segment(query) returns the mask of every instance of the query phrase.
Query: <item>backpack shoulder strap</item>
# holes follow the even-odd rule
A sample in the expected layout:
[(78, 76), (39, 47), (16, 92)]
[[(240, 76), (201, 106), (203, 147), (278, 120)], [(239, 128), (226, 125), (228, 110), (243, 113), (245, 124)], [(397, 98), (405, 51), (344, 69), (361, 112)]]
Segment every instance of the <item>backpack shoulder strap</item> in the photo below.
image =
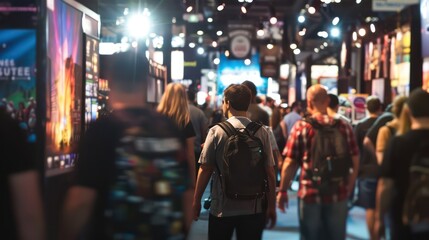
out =
[(323, 127), (320, 123), (318, 123), (316, 119), (309, 117), (305, 118), (302, 120), (308, 123), (315, 129), (319, 129)]
[(229, 137), (235, 134), (237, 130), (235, 128), (231, 123), (227, 121), (225, 121), (215, 124), (219, 126), (227, 133), (228, 137)]
[(262, 125), (256, 122), (253, 122), (253, 121), (249, 123), (246, 127), (246, 128), (253, 136), (262, 126)]

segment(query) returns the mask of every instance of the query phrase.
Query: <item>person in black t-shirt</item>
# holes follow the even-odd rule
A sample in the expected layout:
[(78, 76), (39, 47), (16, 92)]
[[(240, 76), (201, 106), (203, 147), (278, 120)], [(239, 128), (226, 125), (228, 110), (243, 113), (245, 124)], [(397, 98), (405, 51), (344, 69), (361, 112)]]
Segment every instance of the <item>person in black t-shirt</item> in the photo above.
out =
[(25, 133), (20, 129), (18, 123), (13, 120), (2, 110), (0, 110), (0, 151), (1, 155), (0, 160), (0, 234), (2, 239), (44, 239), (45, 233), (41, 198), (38, 174), (36, 170), (36, 165), (32, 156), (31, 156)]
[(144, 88), (144, 71), (137, 70), (149, 66), (143, 53), (126, 52), (111, 56), (108, 78), (111, 84), (110, 101), (113, 112), (108, 116), (97, 120), (88, 130), (83, 139), (76, 168), (76, 183), (68, 190), (63, 211), (59, 239), (76, 239), (80, 234), (85, 234), (87, 239), (184, 239), (192, 221), (191, 208), (193, 190), (189, 181), (189, 174), (184, 149), (185, 140), (176, 125), (168, 118), (146, 107), (146, 92)]
[(359, 121), (354, 130), (360, 152), (360, 162), (358, 180), (359, 195), (357, 205), (358, 205), (366, 209), (366, 220), (371, 239), (373, 239), (374, 231), (374, 221), (375, 195), (378, 175), (378, 167), (375, 152), (373, 152), (364, 146), (364, 138), (367, 132), (378, 118), (381, 112), (381, 102), (379, 98), (373, 96), (367, 97), (366, 106), (369, 113), (369, 116)]
[(410, 167), (413, 155), (422, 143), (428, 143), (429, 139), (429, 108), (427, 105), (429, 102), (429, 94), (421, 89), (417, 89), (412, 92), (407, 102), (408, 108), (402, 109), (410, 116), (411, 122), (411, 130), (405, 134), (400, 136), (395, 136), (390, 142), (384, 154), (381, 169), (381, 178), (377, 186), (376, 215), (376, 221), (375, 228), (377, 231), (377, 239), (383, 235), (384, 229), (384, 221), (385, 215), (389, 212), (391, 239), (429, 239), (429, 232), (427, 231), (418, 233), (412, 232), (409, 226), (403, 224), (402, 214), (403, 212), (405, 197), (410, 186)]

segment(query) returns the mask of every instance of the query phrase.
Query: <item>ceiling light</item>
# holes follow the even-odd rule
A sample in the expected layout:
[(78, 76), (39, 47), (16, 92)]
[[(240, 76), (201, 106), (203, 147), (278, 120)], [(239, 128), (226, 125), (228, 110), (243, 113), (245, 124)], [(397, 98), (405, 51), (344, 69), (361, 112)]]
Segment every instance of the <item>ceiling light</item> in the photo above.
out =
[(211, 23), (212, 21), (213, 23), (213, 18), (209, 17), (208, 19), (207, 17), (207, 22)]
[(272, 25), (276, 24), (278, 20), (276, 20), (278, 19), (274, 16), (269, 19), (271, 20), (269, 20)]
[(375, 33), (376, 31), (375, 25), (372, 23), (370, 25), (370, 29), (372, 33)]
[(241, 6), (241, 12), (244, 14), (248, 13), (247, 12), (247, 10), (245, 6), (243, 6), (245, 5)]
[(202, 35), (205, 33), (201, 30), (198, 30), (197, 33), (197, 35), (201, 36)]
[(303, 15), (300, 15), (298, 18), (298, 22), (300, 23), (304, 23), (306, 19), (305, 18)]
[(196, 44), (192, 42), (190, 43), (189, 44), (190, 49), (191, 48), (195, 48)]
[(218, 5), (217, 10), (220, 11), (224, 10), (225, 6), (224, 2), (223, 4)]
[(329, 35), (328, 34), (326, 31), (319, 31), (317, 34), (318, 36), (324, 38), (328, 38)]
[(265, 33), (264, 29), (258, 29), (257, 31), (257, 35), (261, 37), (265, 35)]
[(252, 1), (254, 0), (245, 0), (245, 2), (250, 3), (254, 2)]
[(319, 52), (319, 49), (318, 48), (314, 48), (314, 52), (317, 53)]
[(334, 25), (334, 26), (338, 24), (340, 20), (339, 17), (335, 17), (332, 21), (332, 25)]
[(213, 58), (213, 62), (216, 66), (217, 65), (220, 63), (220, 59), (219, 58), (215, 58), (214, 60)]
[(128, 15), (129, 11), (128, 7), (127, 9), (126, 7), (123, 12), (123, 15), (126, 15), (124, 16)]
[(322, 44), (326, 47), (329, 45), (327, 44), (329, 43), (325, 42)]
[(352, 34), (352, 38), (354, 42), (355, 41), (357, 40), (357, 33), (355, 30)]
[(179, 33), (179, 37), (184, 38), (185, 37), (185, 33)]
[(230, 54), (229, 50), (226, 50), (225, 52), (225, 56), (228, 57), (230, 56)]
[(247, 66), (251, 64), (251, 60), (249, 59), (245, 59), (244, 62), (245, 65)]
[(358, 42), (355, 44), (356, 48), (361, 48), (361, 43)]
[(199, 55), (203, 55), (205, 51), (203, 47), (198, 47), (197, 52)]
[(188, 12), (188, 13), (192, 11), (193, 9), (192, 5), (191, 7), (190, 5), (188, 8), (187, 6), (186, 12)]
[(218, 36), (220, 36), (224, 33), (223, 32), (219, 30), (219, 31), (216, 32), (217, 37)]
[(245, 1), (243, 0), (238, 0), (238, 2), (243, 3)]
[(274, 45), (272, 43), (268, 43), (266, 46), (268, 50), (269, 49), (270, 50), (274, 48)]
[[(149, 32), (151, 27), (150, 16), (150, 12), (145, 8), (143, 12), (135, 15), (131, 16), (128, 21), (128, 30), (131, 36), (138, 38), (146, 36)], [(140, 26), (145, 26), (144, 28)]]
[(306, 33), (306, 28), (303, 28), (302, 30), (298, 32), (299, 36), (304, 36)]
[(356, 4), (360, 4), (362, 1), (363, 0), (356, 0)]
[(308, 13), (313, 14), (317, 11), (316, 10), (315, 8), (311, 6), (311, 7), (308, 8)]
[(297, 55), (301, 53), (300, 49), (298, 48), (297, 48), (292, 52), (296, 55)]
[(363, 37), (364, 36), (366, 35), (366, 30), (364, 28), (360, 28), (358, 31), (359, 36)]
[(341, 33), (339, 28), (335, 27), (333, 27), (330, 32), (331, 36), (335, 38), (339, 37)]
[(320, 45), (320, 49), (324, 50), (323, 49), (326, 47), (324, 45)]
[(293, 50), (297, 48), (297, 44), (293, 43), (291, 45), (290, 43), (290, 48)]
[(215, 41), (212, 42), (212, 47), (216, 48), (218, 45), (219, 44)]

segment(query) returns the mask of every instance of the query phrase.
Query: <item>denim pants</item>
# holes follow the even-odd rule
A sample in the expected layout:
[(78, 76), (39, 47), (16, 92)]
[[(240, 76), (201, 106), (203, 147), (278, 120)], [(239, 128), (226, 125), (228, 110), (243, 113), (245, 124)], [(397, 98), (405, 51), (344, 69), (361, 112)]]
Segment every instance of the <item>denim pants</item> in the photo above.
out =
[(262, 238), (263, 230), (265, 226), (265, 213), (259, 213), (257, 214), (249, 215), (245, 215), (226, 217), (216, 217), (210, 214), (209, 217), (209, 224), (208, 228), (209, 236), (208, 240), (231, 240), (235, 229), (236, 233), (236, 240), (261, 240)]
[(347, 200), (330, 204), (314, 203), (309, 204), (304, 202), (302, 199), (298, 199), (298, 209), (300, 228), (301, 240), (344, 240), (346, 237), (346, 220), (348, 211), (347, 206)]

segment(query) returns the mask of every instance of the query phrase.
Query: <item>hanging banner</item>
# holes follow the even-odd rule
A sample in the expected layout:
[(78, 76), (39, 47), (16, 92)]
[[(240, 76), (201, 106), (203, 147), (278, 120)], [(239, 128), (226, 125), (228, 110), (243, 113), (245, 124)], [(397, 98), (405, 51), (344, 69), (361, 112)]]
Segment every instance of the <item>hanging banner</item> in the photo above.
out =
[(372, 7), (373, 11), (387, 11), (396, 12), (400, 11), (405, 7), (409, 5), (416, 4), (420, 3), (419, 2), (419, 0), (373, 0), (372, 3)]
[(254, 37), (255, 28), (254, 25), (255, 24), (243, 22), (228, 22), (228, 28), (229, 46), (230, 54), (229, 58), (236, 59), (246, 59), (251, 57), (252, 45), (252, 41)]

